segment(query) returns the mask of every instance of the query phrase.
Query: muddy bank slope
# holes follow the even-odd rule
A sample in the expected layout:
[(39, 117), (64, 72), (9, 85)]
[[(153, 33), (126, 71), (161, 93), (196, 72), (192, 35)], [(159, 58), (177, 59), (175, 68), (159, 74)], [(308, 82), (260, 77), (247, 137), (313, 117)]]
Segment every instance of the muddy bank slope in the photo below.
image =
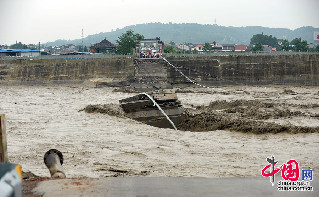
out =
[[(319, 104), (315, 103), (316, 98), (319, 97), (319, 91), (312, 94), (305, 94), (296, 92), (289, 87), (285, 87), (281, 92), (277, 92), (276, 99), (271, 99), (272, 95), (268, 98), (261, 99), (245, 100), (245, 96), (250, 97), (250, 92), (246, 91), (242, 91), (243, 97), (237, 100), (220, 100), (212, 101), (207, 105), (199, 105), (193, 104), (185, 107), (185, 117), (181, 123), (176, 125), (179, 130), (190, 131), (198, 131), (228, 130), (253, 133), (257, 134), (286, 132), (291, 133), (308, 133), (319, 132)], [(113, 116), (122, 117), (126, 117), (120, 106), (112, 104), (113, 105), (89, 105), (83, 110), (89, 113), (104, 113)], [(205, 97), (215, 94), (229, 95), (232, 93), (212, 91), (208, 89), (188, 88), (177, 89), (177, 93), (188, 94), (198, 93), (205, 94)], [(286, 97), (291, 97), (291, 101), (298, 101), (303, 100), (306, 102), (298, 103), (281, 102)], [(298, 124), (297, 120), (305, 123), (309, 121), (310, 124)], [(311, 124), (312, 121), (316, 124)], [(251, 94), (257, 94), (253, 92)]]

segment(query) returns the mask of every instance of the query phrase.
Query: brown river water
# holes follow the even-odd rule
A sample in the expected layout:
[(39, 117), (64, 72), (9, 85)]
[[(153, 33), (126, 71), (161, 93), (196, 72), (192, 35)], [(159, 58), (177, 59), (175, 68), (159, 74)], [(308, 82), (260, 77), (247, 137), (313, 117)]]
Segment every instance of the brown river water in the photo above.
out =
[[(54, 147), (64, 154), (63, 167), (68, 177), (143, 176), (218, 177), (230, 177), (261, 176), (261, 170), (268, 164), (266, 158), (274, 155), (280, 165), (291, 159), (296, 159), (301, 169), (313, 169), (316, 177), (319, 173), (319, 87), (287, 87), (275, 86), (255, 87), (249, 86), (219, 87), (208, 90), (204, 89), (184, 88), (179, 91), (178, 97), (184, 107), (193, 111), (205, 109), (211, 102), (222, 101), (231, 103), (235, 101), (257, 101), (275, 104), (262, 109), (264, 113), (278, 114), (276, 116), (268, 115), (262, 118), (264, 123), (274, 123), (292, 128), (287, 132), (259, 134), (248, 132), (237, 131), (233, 128), (222, 130), (209, 130), (201, 126), (203, 132), (196, 132), (167, 129), (153, 127), (127, 118), (98, 113), (87, 113), (83, 110), (87, 105), (106, 104), (118, 105), (119, 100), (135, 95), (135, 93), (119, 92), (110, 87), (96, 88), (89, 86), (54, 85), (50, 86), (0, 86), (0, 113), (6, 114), (7, 124), (8, 153), (10, 162), (22, 164), (23, 171), (30, 171), (39, 176), (51, 176), (43, 161), (44, 152)], [(236, 107), (226, 113), (238, 119), (242, 118), (251, 119), (255, 118), (244, 113), (245, 109), (253, 110), (244, 106)], [(216, 107), (215, 112), (221, 112), (222, 108)]]

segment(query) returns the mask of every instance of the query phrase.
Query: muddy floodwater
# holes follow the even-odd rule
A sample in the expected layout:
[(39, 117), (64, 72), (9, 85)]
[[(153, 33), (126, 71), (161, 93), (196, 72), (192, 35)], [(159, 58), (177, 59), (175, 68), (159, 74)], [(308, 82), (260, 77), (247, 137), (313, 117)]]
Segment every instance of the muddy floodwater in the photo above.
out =
[(230, 177), (261, 176), (261, 170), (268, 164), (266, 158), (274, 155), (280, 165), (291, 159), (296, 159), (301, 169), (313, 169), (317, 178), (319, 174), (319, 87), (293, 87), (273, 86), (257, 87), (247, 86), (221, 87), (209, 89), (182, 88), (177, 89), (178, 97), (188, 114), (188, 118), (183, 124), (179, 125), (180, 130), (157, 128), (138, 122), (122, 116), (118, 113), (88, 113), (83, 109), (90, 105), (118, 106), (120, 100), (137, 94), (117, 91), (110, 87), (100, 88), (62, 85), (64, 86), (0, 86), (0, 113), (6, 114), (7, 124), (8, 154), (10, 162), (22, 164), (23, 171), (30, 171), (39, 176), (51, 176), (43, 161), (44, 152), (52, 148), (60, 150), (64, 156), (63, 166), (67, 177), (147, 176), (218, 177)]

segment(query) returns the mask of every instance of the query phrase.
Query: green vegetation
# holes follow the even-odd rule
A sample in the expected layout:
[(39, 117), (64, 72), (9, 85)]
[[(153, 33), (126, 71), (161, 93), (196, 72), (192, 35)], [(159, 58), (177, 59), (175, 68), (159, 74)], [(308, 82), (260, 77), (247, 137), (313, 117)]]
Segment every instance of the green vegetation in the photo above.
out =
[[(16, 42), (18, 43), (9, 46), (10, 49), (25, 49), (38, 50), (38, 48), (39, 46), (35, 44), (29, 44), (27, 45), (20, 42)], [(43, 45), (40, 46), (43, 47)]]
[(204, 52), (205, 51), (208, 51), (212, 50), (212, 46), (208, 43), (206, 42), (203, 47)]
[(144, 38), (144, 36), (137, 33), (135, 34), (132, 30), (128, 30), (126, 33), (122, 34), (116, 42), (118, 43), (118, 48), (117, 46), (116, 52), (119, 54), (124, 54), (122, 55), (130, 54), (132, 53), (134, 48), (136, 47), (140, 40)]
[(293, 51), (300, 52), (304, 52), (308, 51), (309, 47), (308, 49), (308, 44), (306, 40), (301, 40), (301, 38), (296, 38), (294, 39), (289, 43), (294, 46), (292, 47)]
[(89, 52), (88, 48), (86, 47), (88, 46), (81, 47), (83, 46), (79, 45), (77, 46), (78, 52)]
[(285, 39), (282, 43), (280, 47), (280, 50), (283, 51), (289, 51), (290, 49), (289, 45), (290, 45), (289, 41)]
[(258, 42), (258, 44), (257, 42), (254, 46), (253, 44), (252, 51), (263, 51), (263, 45), (262, 44)]
[[(249, 45), (251, 39), (253, 35), (263, 32), (266, 35), (272, 35), (277, 38), (283, 38), (284, 37), (288, 40), (292, 40), (300, 37), (309, 43), (313, 42), (313, 32), (319, 31), (319, 28), (309, 27), (303, 27), (293, 30), (282, 28), (270, 28), (258, 26), (236, 27), (230, 27), (198, 24), (194, 23), (188, 23), (178, 24), (172, 23), (168, 24), (160, 23), (149, 23), (145, 24), (140, 24), (129, 26), (110, 32), (103, 32), (92, 35), (90, 35), (83, 39), (84, 45), (90, 45), (97, 43), (106, 38), (113, 43), (124, 33), (128, 30), (131, 30), (145, 36), (145, 38), (151, 38), (160, 37), (162, 41), (169, 43), (171, 40), (175, 43), (201, 43), (210, 42), (213, 40), (220, 44), (227, 44), (232, 43)], [(59, 46), (68, 44), (81, 45), (82, 41), (80, 38), (76, 40), (57, 40), (56, 42), (48, 43), (47, 46)]]
[(22, 44), (21, 42), (14, 44), (9, 47), (12, 49), (28, 49), (28, 46), (26, 44)]
[(169, 46), (165, 45), (164, 48), (164, 53), (175, 53), (176, 52), (172, 46)]
[[(278, 43), (278, 39), (276, 37), (272, 37), (272, 35), (268, 36), (269, 35), (259, 34), (255, 34), (251, 39), (250, 44), (252, 51), (263, 51), (263, 45), (267, 45), (269, 46), (276, 47), (278, 51), (290, 51), (290, 50), (298, 52), (305, 52), (309, 51), (308, 44), (309, 43), (305, 40), (300, 39), (302, 38), (295, 38), (290, 42), (286, 39), (284, 39), (280, 46)], [(316, 47), (315, 49), (312, 49), (312, 51), (316, 51)]]
[(265, 35), (262, 33), (263, 34), (259, 34), (253, 35), (253, 36), (250, 41), (250, 46), (253, 46), (258, 44), (258, 47), (260, 47), (259, 44), (263, 45), (267, 45), (278, 48), (278, 41), (276, 37), (272, 37), (272, 35), (268, 36), (269, 35)]
[[(279, 50), (284, 51), (292, 51), (301, 52), (314, 51), (312, 52), (319, 51), (315, 48), (313, 49), (309, 49), (308, 44), (306, 40), (301, 40), (301, 38), (294, 38), (290, 43), (287, 39), (283, 41), (279, 48)], [(319, 45), (317, 47), (319, 50)]]

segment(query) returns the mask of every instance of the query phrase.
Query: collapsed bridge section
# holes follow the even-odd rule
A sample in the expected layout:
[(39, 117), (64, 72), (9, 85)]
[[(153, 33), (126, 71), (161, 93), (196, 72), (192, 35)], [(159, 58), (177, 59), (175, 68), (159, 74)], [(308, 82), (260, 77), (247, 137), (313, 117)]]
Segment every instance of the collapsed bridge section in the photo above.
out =
[(184, 118), (184, 110), (181, 103), (178, 99), (174, 89), (164, 89), (158, 90), (152, 92), (148, 94), (145, 93), (139, 94), (135, 96), (120, 100), (120, 104), (127, 116), (133, 119), (144, 123), (149, 125), (158, 127), (163, 128), (172, 128), (176, 129), (175, 125), (179, 124)]

